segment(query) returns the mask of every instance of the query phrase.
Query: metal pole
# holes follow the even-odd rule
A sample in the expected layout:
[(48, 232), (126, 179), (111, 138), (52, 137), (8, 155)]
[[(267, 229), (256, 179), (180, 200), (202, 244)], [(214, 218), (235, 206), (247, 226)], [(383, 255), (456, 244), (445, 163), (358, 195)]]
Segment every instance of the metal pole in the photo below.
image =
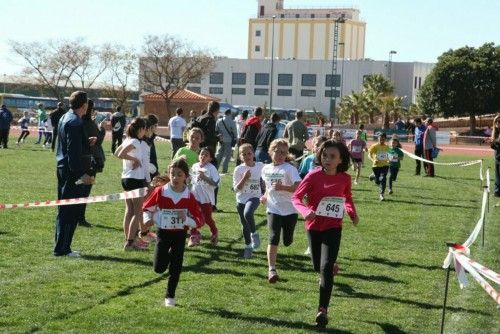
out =
[(272, 26), (273, 24), (272, 31), (272, 39), (271, 58), (271, 65), (270, 84), (270, 95), (269, 112), (272, 113), (272, 108), (273, 88), (273, 73), (274, 53), (274, 33), (275, 27), (274, 29), (275, 23), (274, 25), (276, 16), (274, 14), (272, 17)]
[[(449, 283), (449, 278), (451, 269), (450, 268), (451, 264), (450, 264), (447, 269), (446, 273), (445, 292), (444, 298), (442, 315), (441, 324), (441, 328), (440, 333), (443, 334), (444, 332), (444, 328), (445, 316), (447, 304), (447, 299)], [(449, 247), (451, 247), (456, 244), (453, 242), (448, 242), (445, 244)]]
[(334, 79), (337, 72), (337, 60), (338, 40), (338, 36), (339, 24), (345, 22), (345, 15), (341, 14), (334, 22), (334, 36), (333, 43), (332, 66), (331, 82), (330, 89), (330, 118), (333, 124), (336, 118), (336, 98), (334, 92)]
[(340, 99), (342, 99), (343, 95), (343, 82), (344, 72), (345, 54), (345, 43), (339, 43), (339, 45), (342, 45), (342, 52), (343, 50), (342, 57), (341, 75), (340, 92)]
[(233, 73), (233, 66), (230, 67), (231, 71), (231, 77), (230, 92), (230, 101), (231, 105), (233, 104), (232, 99), (232, 94), (233, 96), (232, 89), (232, 83), (233, 77), (232, 79)]

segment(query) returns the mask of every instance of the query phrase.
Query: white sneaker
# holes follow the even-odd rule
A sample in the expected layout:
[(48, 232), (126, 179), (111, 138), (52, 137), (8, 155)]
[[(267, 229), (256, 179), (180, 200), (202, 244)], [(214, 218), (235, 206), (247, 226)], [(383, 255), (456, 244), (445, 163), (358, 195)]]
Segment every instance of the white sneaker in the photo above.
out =
[(358, 181), (356, 179), (354, 182), (354, 185), (358, 185)]
[(175, 307), (176, 303), (175, 302), (175, 298), (165, 298), (165, 307)]
[(67, 254), (68, 257), (73, 257), (77, 258), (82, 256), (81, 255), (79, 252), (73, 251)]
[(379, 197), (380, 201), (385, 201), (385, 198), (383, 194), (379, 194), (381, 195)]
[(311, 251), (309, 246), (304, 253), (304, 255), (311, 255)]
[(260, 247), (261, 243), (259, 234), (256, 232), (251, 234), (251, 239), (252, 243), (251, 244), (253, 249), (256, 250)]

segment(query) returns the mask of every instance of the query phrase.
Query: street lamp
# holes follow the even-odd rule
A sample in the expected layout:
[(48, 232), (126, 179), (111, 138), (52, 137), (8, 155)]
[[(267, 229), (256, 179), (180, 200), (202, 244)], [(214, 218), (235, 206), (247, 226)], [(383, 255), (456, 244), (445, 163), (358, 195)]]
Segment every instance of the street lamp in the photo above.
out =
[(391, 81), (391, 69), (392, 59), (392, 55), (397, 53), (397, 51), (393, 50), (392, 49), (389, 53), (389, 57), (387, 72), (388, 73), (387, 75), (389, 80)]
[(334, 92), (334, 79), (337, 72), (337, 55), (338, 47), (339, 43), (338, 42), (339, 24), (345, 23), (345, 14), (341, 14), (336, 20), (335, 18), (334, 27), (333, 53), (332, 56), (332, 72), (331, 76), (330, 95), (330, 118), (332, 121), (332, 125), (335, 121), (336, 113), (336, 98)]
[(269, 110), (271, 114), (272, 112), (272, 107), (273, 87), (273, 73), (274, 53), (274, 37), (275, 25), (275, 21), (276, 15), (273, 15), (272, 18), (272, 39), (271, 58), (271, 62), (270, 81), (270, 97)]
[(6, 74), (3, 74), (3, 92), (5, 95), (6, 91)]
[(345, 54), (345, 43), (341, 42), (340, 41), (339, 46), (342, 46), (342, 58), (341, 75), (340, 92), (340, 99), (342, 99), (343, 93), (343, 82), (344, 72)]

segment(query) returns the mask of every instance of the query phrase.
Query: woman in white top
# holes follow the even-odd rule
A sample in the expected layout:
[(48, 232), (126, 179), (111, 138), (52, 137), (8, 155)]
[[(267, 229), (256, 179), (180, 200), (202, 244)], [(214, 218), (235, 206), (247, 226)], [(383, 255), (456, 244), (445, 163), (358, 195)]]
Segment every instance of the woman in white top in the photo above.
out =
[[(127, 129), (127, 138), (115, 152), (115, 156), (123, 160), (122, 179), (122, 186), (125, 191), (129, 191), (141, 188), (146, 187), (146, 177), (150, 177), (148, 169), (149, 163), (149, 157), (144, 157), (147, 153), (144, 146), (141, 141), (146, 131), (146, 124), (144, 120), (140, 118), (135, 118), (130, 124)], [(142, 224), (142, 213), (143, 197), (131, 199), (126, 199), (126, 207), (124, 217), (123, 225), (126, 242), (123, 250), (145, 250), (148, 245), (144, 243), (137, 237), (139, 229)]]

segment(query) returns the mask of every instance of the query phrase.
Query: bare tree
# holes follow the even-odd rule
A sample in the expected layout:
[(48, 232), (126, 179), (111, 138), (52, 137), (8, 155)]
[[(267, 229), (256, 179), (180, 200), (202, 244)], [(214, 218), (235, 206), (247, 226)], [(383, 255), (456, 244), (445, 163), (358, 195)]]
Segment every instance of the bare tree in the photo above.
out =
[(188, 43), (167, 34), (162, 36), (149, 35), (145, 37), (143, 48), (143, 54), (140, 65), (140, 78), (141, 86), (147, 90), (158, 90), (165, 102), (168, 114), (171, 99), (175, 97), (176, 92), (185, 88), (190, 81), (201, 79), (204, 75), (208, 74), (215, 66), (215, 61), (212, 52), (204, 49), (196, 49)]
[(77, 56), (75, 60), (75, 69), (73, 73), (73, 77), (70, 83), (73, 88), (88, 89), (94, 85), (96, 81), (107, 69), (112, 61), (117, 58), (117, 53), (111, 44), (105, 44), (101, 46), (89, 46), (80, 44), (74, 46), (74, 51)]
[(75, 40), (50, 40), (47, 42), (25, 42), (9, 41), (12, 51), (23, 59), (28, 64), (23, 70), (23, 74), (32, 77), (41, 85), (47, 88), (57, 99), (62, 100), (64, 97), (64, 93), (70, 82), (74, 72), (80, 67), (80, 58), (79, 51), (83, 45), (81, 38)]

